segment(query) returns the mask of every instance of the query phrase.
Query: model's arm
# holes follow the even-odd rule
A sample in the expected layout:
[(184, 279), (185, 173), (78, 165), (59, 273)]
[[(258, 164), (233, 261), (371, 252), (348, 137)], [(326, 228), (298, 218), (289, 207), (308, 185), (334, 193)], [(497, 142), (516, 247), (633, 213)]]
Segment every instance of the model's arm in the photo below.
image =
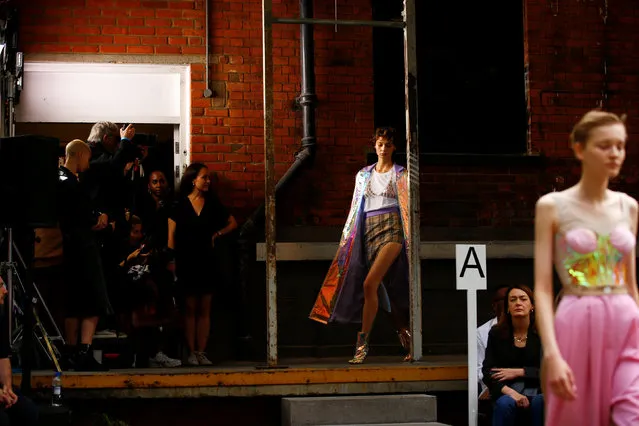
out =
[(562, 358), (557, 343), (554, 326), (554, 315), (553, 278), (552, 274), (553, 262), (553, 241), (555, 232), (554, 227), (556, 215), (555, 201), (547, 195), (540, 198), (536, 204), (535, 223), (534, 270), (534, 289), (536, 314), (536, 319), (544, 351), (544, 364), (546, 362), (547, 380), (551, 390), (559, 396), (566, 399), (574, 399), (574, 382), (571, 369)]
[[(639, 292), (637, 287), (636, 268), (636, 247), (634, 247), (630, 254), (626, 258), (627, 267), (626, 268), (626, 284), (628, 287), (629, 292), (637, 304), (639, 304)], [(636, 240), (638, 224), (638, 212), (639, 210), (637, 201), (634, 198), (628, 197), (629, 200), (631, 220), (631, 228)]]

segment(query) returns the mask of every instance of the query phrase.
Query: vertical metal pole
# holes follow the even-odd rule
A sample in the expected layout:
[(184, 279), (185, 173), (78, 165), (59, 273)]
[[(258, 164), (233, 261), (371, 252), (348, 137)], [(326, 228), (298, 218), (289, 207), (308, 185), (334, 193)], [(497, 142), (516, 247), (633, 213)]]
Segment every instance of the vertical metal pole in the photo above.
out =
[(13, 333), (13, 305), (14, 301), (13, 280), (14, 267), (13, 266), (13, 232), (12, 228), (7, 228), (7, 261), (8, 265), (7, 272), (7, 279), (6, 283), (7, 289), (7, 300), (5, 306), (7, 306), (8, 332), (10, 340)]
[(267, 366), (277, 366), (277, 299), (276, 276), (276, 221), (275, 198), (274, 153), (273, 122), (273, 73), (272, 7), (272, 0), (262, 0), (262, 20), (263, 26), (262, 31), (263, 45), (263, 97), (264, 119), (265, 169), (265, 219), (266, 259), (267, 312), (268, 321), (267, 330)]
[(405, 23), (404, 36), (405, 86), (406, 132), (409, 199), (409, 211), (411, 228), (409, 238), (410, 313), (410, 322), (412, 334), (412, 346), (411, 350), (414, 360), (419, 361), (422, 357), (422, 297), (420, 247), (420, 199), (419, 176), (419, 148), (417, 114), (417, 73), (415, 23), (415, 9), (414, 0), (404, 0), (403, 18)]
[(468, 367), (469, 373), (468, 388), (469, 426), (477, 426), (478, 420), (478, 401), (477, 370), (477, 331), (477, 293), (475, 289), (469, 289), (467, 292), (467, 318), (468, 324), (467, 329), (468, 351)]

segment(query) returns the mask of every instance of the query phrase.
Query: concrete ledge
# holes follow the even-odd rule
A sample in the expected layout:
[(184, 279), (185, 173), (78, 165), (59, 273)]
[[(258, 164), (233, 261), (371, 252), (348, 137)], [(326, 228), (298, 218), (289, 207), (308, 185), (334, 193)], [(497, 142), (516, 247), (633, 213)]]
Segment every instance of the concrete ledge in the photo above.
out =
[[(65, 398), (82, 399), (91, 398), (192, 398), (208, 396), (231, 396), (235, 397), (316, 395), (418, 393), (466, 389), (468, 372), (465, 356), (450, 355), (446, 356), (426, 356), (422, 362), (410, 363), (396, 362), (396, 357), (370, 357), (370, 363), (359, 366), (350, 366), (341, 359), (319, 359), (313, 362), (292, 360), (275, 369), (262, 369), (253, 364), (208, 367), (185, 367), (170, 369), (153, 368), (137, 370), (131, 369), (115, 370), (107, 372), (63, 372), (63, 385)], [(51, 371), (34, 371), (31, 380), (33, 389), (44, 394), (50, 391), (52, 376)], [(21, 375), (17, 374), (13, 377), (16, 383), (21, 382)]]
[[(420, 259), (455, 259), (455, 244), (484, 244), (488, 247), (486, 254), (488, 259), (532, 259), (534, 251), (534, 241), (456, 241), (422, 242), (420, 246)], [(338, 247), (338, 242), (279, 242), (276, 248), (277, 261), (329, 261), (333, 259)], [(266, 248), (265, 243), (258, 243), (256, 247), (256, 257), (258, 261), (266, 261)]]
[(396, 423), (374, 424), (369, 424), (363, 425), (359, 424), (347, 425), (324, 425), (327, 426), (449, 426), (442, 423), (434, 422), (428, 422), (424, 423)]
[(413, 394), (411, 395), (380, 395), (286, 398), (282, 400), (282, 426), (325, 425), (350, 425), (394, 423), (398, 424), (436, 421), (437, 415), (436, 397), (422, 394)]

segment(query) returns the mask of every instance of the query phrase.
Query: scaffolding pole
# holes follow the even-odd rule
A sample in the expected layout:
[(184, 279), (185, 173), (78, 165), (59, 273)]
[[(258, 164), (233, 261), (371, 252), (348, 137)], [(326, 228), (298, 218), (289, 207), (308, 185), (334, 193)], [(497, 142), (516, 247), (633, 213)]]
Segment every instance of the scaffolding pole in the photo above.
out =
[(406, 123), (406, 141), (409, 195), (409, 209), (411, 226), (409, 241), (410, 313), (410, 325), (412, 333), (412, 343), (411, 354), (416, 362), (422, 359), (422, 323), (420, 244), (419, 148), (417, 122), (417, 74), (414, 0), (404, 0), (403, 21), (336, 20), (309, 18), (278, 18), (272, 16), (272, 0), (262, 0), (263, 95), (265, 161), (265, 222), (267, 313), (267, 367), (276, 367), (278, 362), (277, 333), (278, 329), (277, 312), (275, 186), (274, 164), (273, 111), (273, 49), (272, 24), (307, 24), (353, 26), (403, 29), (404, 37), (405, 91)]
[(262, 33), (263, 61), (263, 93), (264, 127), (265, 167), (265, 223), (266, 264), (267, 316), (268, 320), (267, 339), (267, 367), (275, 367), (278, 361), (277, 334), (278, 329), (277, 312), (276, 258), (276, 219), (275, 196), (274, 156), (273, 119), (273, 49), (272, 26), (272, 0), (262, 0), (262, 17), (263, 29)]
[(406, 121), (406, 145), (408, 176), (410, 227), (410, 234), (408, 238), (410, 301), (410, 325), (413, 337), (411, 352), (415, 361), (421, 360), (422, 356), (422, 294), (420, 248), (420, 215), (419, 148), (417, 111), (417, 69), (414, 0), (404, 0), (403, 16), (405, 25), (403, 30), (404, 36), (405, 103)]

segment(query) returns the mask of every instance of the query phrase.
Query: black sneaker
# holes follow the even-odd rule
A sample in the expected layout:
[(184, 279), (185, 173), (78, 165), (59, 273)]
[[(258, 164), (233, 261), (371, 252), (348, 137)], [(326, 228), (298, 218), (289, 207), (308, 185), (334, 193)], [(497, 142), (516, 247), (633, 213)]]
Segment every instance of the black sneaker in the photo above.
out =
[(74, 370), (80, 372), (98, 372), (109, 371), (109, 369), (95, 359), (91, 350), (90, 345), (80, 345), (80, 350), (78, 351), (74, 360), (75, 363)]

